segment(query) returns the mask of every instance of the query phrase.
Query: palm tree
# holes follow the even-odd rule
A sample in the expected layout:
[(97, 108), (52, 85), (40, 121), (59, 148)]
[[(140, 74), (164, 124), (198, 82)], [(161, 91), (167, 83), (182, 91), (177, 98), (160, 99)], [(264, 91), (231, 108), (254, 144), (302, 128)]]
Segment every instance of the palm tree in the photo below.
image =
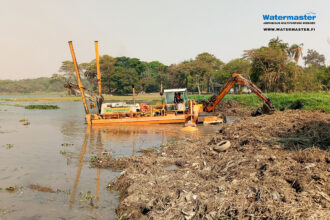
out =
[(297, 64), (298, 62), (300, 57), (302, 57), (302, 50), (303, 44), (293, 44), (288, 50), (288, 52), (289, 56), (293, 58), (294, 59)]
[(275, 38), (273, 38), (269, 41), (268, 46), (272, 48), (280, 49), (285, 52), (287, 52), (288, 48), (288, 44), (283, 42), (281, 39), (280, 40), (278, 36)]

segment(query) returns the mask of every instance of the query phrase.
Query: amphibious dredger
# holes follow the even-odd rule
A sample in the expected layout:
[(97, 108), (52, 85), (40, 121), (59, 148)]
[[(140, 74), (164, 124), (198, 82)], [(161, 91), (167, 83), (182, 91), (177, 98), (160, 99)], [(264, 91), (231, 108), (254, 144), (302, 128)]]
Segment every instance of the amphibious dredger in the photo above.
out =
[(128, 104), (124, 102), (106, 103), (102, 95), (101, 78), (99, 60), (98, 41), (95, 41), (96, 65), (97, 72), (98, 94), (85, 88), (82, 83), (72, 43), (70, 40), (69, 45), (75, 69), (78, 85), (72, 83), (68, 83), (64, 86), (69, 89), (74, 90), (76, 94), (80, 92), (84, 106), (86, 121), (88, 125), (125, 124), (160, 123), (185, 123), (186, 125), (195, 126), (197, 122), (212, 123), (222, 123), (223, 119), (212, 114), (216, 106), (230, 90), (236, 84), (244, 85), (248, 87), (262, 99), (264, 100), (264, 108), (267, 113), (271, 113), (274, 108), (269, 98), (265, 95), (253, 84), (244, 78), (239, 74), (232, 74), (233, 79), (228, 81), (226, 85), (219, 92), (218, 96), (213, 96), (209, 101), (199, 104), (193, 100), (188, 100), (187, 89), (185, 88), (164, 90), (161, 94), (166, 96), (160, 103), (152, 104), (142, 103), (138, 104), (134, 102), (135, 90), (133, 85), (133, 104)]

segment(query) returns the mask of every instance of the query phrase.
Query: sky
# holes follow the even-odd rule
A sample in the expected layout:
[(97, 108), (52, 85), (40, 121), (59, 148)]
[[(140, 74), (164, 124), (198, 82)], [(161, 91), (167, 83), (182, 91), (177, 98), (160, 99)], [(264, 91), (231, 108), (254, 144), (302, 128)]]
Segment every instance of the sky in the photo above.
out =
[[(120, 0), (0, 0), (0, 79), (17, 79), (47, 77), (57, 73), (62, 61), (71, 60), (68, 41), (72, 40), (78, 63), (88, 62), (95, 58), (94, 41), (98, 39), (100, 55), (107, 54), (115, 57), (120, 56), (136, 57), (144, 61), (150, 61), (157, 60), (168, 65), (190, 59), (203, 52), (209, 52), (225, 62), (235, 58), (240, 58), (245, 50), (267, 45), (270, 39), (279, 36), (285, 43), (304, 43), (303, 55), (307, 54), (307, 49), (315, 49), (329, 59), (326, 63), (330, 65), (330, 45), (327, 41), (330, 36), (330, 1), (322, 0), (278, 0), (274, 1), (264, 0)], [(309, 32), (264, 32), (262, 14), (302, 15), (313, 11), (317, 16), (315, 27), (317, 31)]]

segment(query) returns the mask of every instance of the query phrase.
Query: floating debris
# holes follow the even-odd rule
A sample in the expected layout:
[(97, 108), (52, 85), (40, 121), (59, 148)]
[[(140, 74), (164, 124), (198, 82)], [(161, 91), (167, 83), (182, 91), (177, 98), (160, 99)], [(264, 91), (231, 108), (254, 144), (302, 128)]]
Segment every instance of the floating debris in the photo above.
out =
[(6, 148), (9, 149), (13, 148), (15, 146), (12, 144), (6, 144)]
[(28, 187), (33, 190), (39, 191), (41, 192), (56, 193), (56, 191), (55, 191), (49, 187), (45, 187), (35, 184), (30, 184)]
[(25, 118), (23, 118), (18, 121), (20, 122), (24, 122), (29, 121)]
[(29, 123), (28, 119), (23, 118), (18, 121), (20, 122), (24, 125), (27, 126), (25, 125), (30, 125), (30, 121)]
[(68, 143), (64, 143), (60, 145), (66, 147), (72, 146), (75, 144)]
[(60, 154), (63, 155), (67, 155), (68, 153), (68, 151), (64, 150), (60, 150)]
[(14, 193), (15, 192), (19, 190), (22, 190), (24, 188), (22, 187), (14, 186), (10, 186), (4, 189), (6, 190), (6, 191)]

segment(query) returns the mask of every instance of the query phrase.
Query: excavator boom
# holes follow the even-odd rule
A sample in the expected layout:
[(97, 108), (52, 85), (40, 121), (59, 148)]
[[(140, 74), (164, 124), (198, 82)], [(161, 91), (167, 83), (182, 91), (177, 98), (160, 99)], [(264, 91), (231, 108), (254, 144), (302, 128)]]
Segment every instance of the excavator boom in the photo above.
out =
[(213, 96), (209, 101), (204, 103), (203, 110), (206, 112), (212, 112), (215, 108), (234, 86), (235, 84), (244, 85), (251, 89), (252, 93), (253, 92), (260, 98), (264, 101), (264, 106), (265, 110), (269, 113), (274, 111), (274, 108), (270, 99), (256, 86), (253, 83), (246, 79), (241, 75), (237, 73), (233, 73), (232, 76), (233, 80), (228, 80), (224, 87), (220, 90), (218, 96)]

